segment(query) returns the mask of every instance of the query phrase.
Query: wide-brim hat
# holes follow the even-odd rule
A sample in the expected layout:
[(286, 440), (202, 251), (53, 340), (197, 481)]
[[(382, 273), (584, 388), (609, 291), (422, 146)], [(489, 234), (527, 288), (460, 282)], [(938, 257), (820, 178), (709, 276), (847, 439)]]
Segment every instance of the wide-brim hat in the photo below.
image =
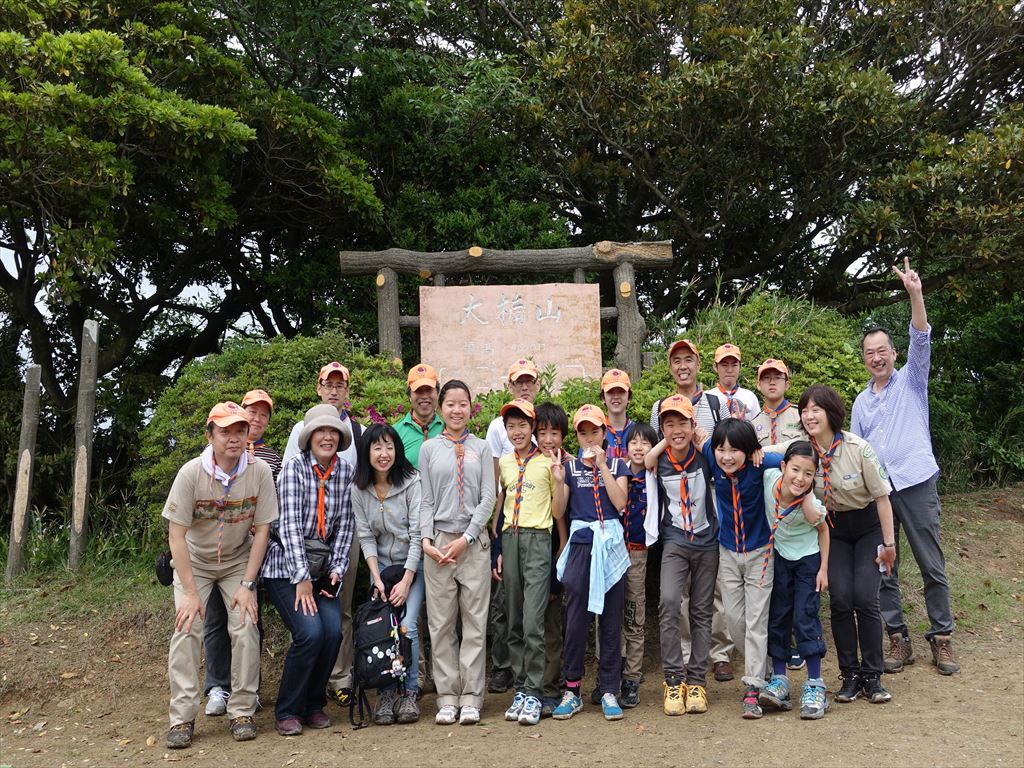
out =
[(298, 443), (300, 450), (308, 450), (310, 441), (313, 434), (317, 429), (325, 427), (337, 430), (340, 434), (339, 447), (339, 452), (347, 449), (352, 444), (352, 432), (351, 427), (347, 419), (343, 421), (335, 407), (328, 404), (320, 404), (309, 409), (305, 415), (302, 429), (299, 436)]

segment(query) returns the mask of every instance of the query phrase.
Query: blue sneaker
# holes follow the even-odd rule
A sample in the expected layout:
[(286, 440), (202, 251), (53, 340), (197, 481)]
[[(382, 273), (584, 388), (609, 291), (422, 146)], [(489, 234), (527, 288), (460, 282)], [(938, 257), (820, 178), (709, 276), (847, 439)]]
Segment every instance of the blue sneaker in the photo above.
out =
[(603, 713), (605, 719), (610, 721), (623, 719), (623, 711), (614, 695), (610, 693), (605, 693), (601, 698), (601, 705)]
[(788, 711), (792, 709), (792, 705), (790, 698), (789, 682), (787, 677), (780, 675), (774, 675), (766, 686), (760, 690), (759, 697), (759, 703), (765, 705), (769, 705), (781, 710)]
[(806, 662), (804, 658), (800, 656), (798, 652), (794, 649), (791, 653), (791, 656), (786, 665), (789, 670), (797, 670), (801, 669), (805, 666)]
[(583, 703), (581, 698), (570, 691), (566, 690), (563, 694), (561, 701), (552, 713), (552, 717), (557, 720), (567, 720), (583, 709)]
[(517, 690), (512, 703), (506, 711), (504, 716), (506, 721), (514, 722), (518, 721), (527, 697), (525, 693)]
[(829, 710), (829, 706), (824, 682), (820, 678), (815, 680), (808, 680), (804, 685), (801, 697), (800, 718), (809, 720), (820, 719)]
[(543, 697), (541, 700), (541, 718), (548, 718), (552, 717), (554, 710), (559, 704), (559, 699), (556, 697)]
[(540, 722), (541, 710), (541, 702), (537, 697), (531, 696), (527, 696), (522, 707), (518, 720), (520, 725), (535, 725)]

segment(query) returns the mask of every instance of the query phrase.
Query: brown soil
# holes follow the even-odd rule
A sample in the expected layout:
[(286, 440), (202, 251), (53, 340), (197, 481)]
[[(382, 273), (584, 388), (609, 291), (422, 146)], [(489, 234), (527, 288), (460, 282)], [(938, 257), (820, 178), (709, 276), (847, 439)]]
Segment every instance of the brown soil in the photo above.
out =
[[(3, 625), (0, 634), (0, 766), (139, 766), (178, 761), (187, 765), (330, 766), (444, 764), (458, 766), (556, 766), (585, 761), (590, 765), (829, 766), (1023, 766), (1024, 760), (1024, 639), (1020, 595), (1014, 595), (1014, 612), (1002, 625), (958, 631), (955, 647), (964, 669), (954, 677), (941, 677), (930, 664), (930, 649), (918, 633), (913, 637), (918, 663), (882, 680), (894, 697), (888, 705), (838, 704), (819, 722), (802, 722), (795, 713), (769, 714), (756, 723), (740, 719), (741, 683), (709, 683), (710, 712), (668, 719), (662, 712), (656, 624), (648, 623), (648, 650), (641, 704), (617, 723), (606, 723), (591, 705), (569, 722), (544, 721), (532, 729), (504, 722), (502, 713), (511, 695), (488, 695), (481, 724), (475, 727), (440, 727), (433, 724), (433, 695), (421, 701), (425, 719), (415, 725), (353, 731), (338, 708), (328, 710), (338, 723), (328, 730), (285, 739), (273, 733), (272, 705), (256, 715), (261, 734), (254, 743), (236, 744), (228, 735), (226, 719), (199, 716), (193, 749), (174, 752), (165, 749), (167, 628), (173, 615), (169, 605), (120, 611), (116, 618), (87, 617), (68, 624)], [(971, 498), (971, 509), (990, 508), (994, 520), (1009, 521), (1020, 546), (1024, 488)], [(1020, 587), (1023, 575), (1021, 557), (985, 556), (983, 547), (974, 549), (973, 564)], [(280, 629), (271, 629), (270, 655), (264, 656), (264, 698), (273, 701), (285, 642)], [(823, 674), (831, 686), (837, 678), (834, 655), (825, 658)], [(799, 670), (790, 676), (798, 687), (805, 674)], [(949, 511), (958, 500), (945, 499)]]

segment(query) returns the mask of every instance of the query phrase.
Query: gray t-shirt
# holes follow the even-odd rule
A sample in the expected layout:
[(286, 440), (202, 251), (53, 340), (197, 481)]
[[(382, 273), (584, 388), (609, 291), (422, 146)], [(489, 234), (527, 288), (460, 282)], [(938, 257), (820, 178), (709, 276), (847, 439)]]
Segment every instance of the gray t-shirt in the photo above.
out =
[[(709, 549), (716, 548), (719, 527), (714, 499), (713, 487), (709, 488), (704, 470), (705, 464), (700, 452), (696, 450), (696, 455), (685, 469), (690, 506), (689, 526), (693, 529), (693, 540), (684, 528), (681, 500), (681, 473), (664, 452), (658, 459), (658, 478), (663, 508), (660, 527), (662, 539), (678, 545), (698, 549)], [(675, 463), (685, 464), (684, 459)]]

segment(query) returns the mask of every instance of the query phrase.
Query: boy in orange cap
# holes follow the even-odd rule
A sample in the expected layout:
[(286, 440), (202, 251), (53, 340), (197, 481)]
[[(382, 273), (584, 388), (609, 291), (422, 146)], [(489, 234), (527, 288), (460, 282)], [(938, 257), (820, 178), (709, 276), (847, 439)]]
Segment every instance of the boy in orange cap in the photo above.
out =
[(783, 361), (769, 358), (758, 367), (758, 388), (764, 399), (763, 406), (751, 420), (760, 444), (764, 446), (772, 445), (797, 439), (807, 439), (797, 408), (785, 398), (790, 385), (790, 378), (788, 368)]
[(742, 357), (740, 347), (730, 343), (726, 343), (721, 345), (716, 349), (713, 368), (718, 376), (718, 382), (716, 388), (718, 397), (724, 398), (729, 415), (735, 418), (750, 420), (758, 413), (758, 401), (753, 392), (738, 385)]
[(205, 609), (211, 593), (216, 588), (229, 608), (228, 626), (234, 659), (231, 684), (232, 694), (227, 704), (231, 734), (238, 742), (256, 738), (255, 714), (260, 664), (260, 650), (257, 626), (256, 581), (267, 546), (270, 523), (278, 517), (277, 499), (270, 467), (260, 461), (251, 462), (245, 449), (250, 424), (247, 413), (233, 401), (216, 404), (207, 416), (206, 433), (208, 445), (201, 455), (186, 463), (177, 474), (163, 509), (163, 517), (169, 521), (168, 541), (174, 564), (175, 630), (171, 637), (168, 659), (168, 678), (170, 686), (170, 729), (165, 740), (168, 748), (190, 748), (200, 701), (198, 672)]
[(601, 382), (601, 398), (607, 410), (607, 422), (606, 438), (609, 457), (627, 459), (628, 451), (626, 440), (627, 434), (632, 423), (627, 414), (627, 408), (632, 396), (631, 383), (628, 373), (620, 369), (611, 369), (603, 375)]

